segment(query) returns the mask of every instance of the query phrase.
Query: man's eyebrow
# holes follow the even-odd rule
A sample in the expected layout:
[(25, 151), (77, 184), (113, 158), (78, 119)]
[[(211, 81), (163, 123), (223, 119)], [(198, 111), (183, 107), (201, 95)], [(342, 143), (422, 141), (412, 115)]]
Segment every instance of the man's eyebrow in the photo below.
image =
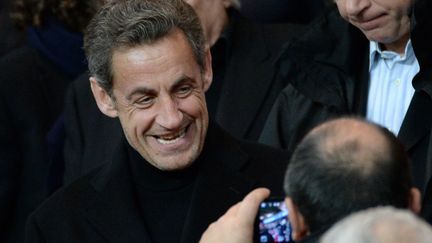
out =
[(175, 81), (174, 82), (172, 86), (172, 89), (178, 88), (180, 86), (185, 83), (192, 82), (194, 81), (194, 79), (190, 77), (184, 75)]
[[(141, 94), (152, 94), (156, 93), (156, 91), (152, 89), (144, 87), (138, 87), (133, 90), (125, 97), (126, 99), (126, 100), (130, 101), (134, 95)], [(189, 82), (193, 82), (194, 80), (194, 79), (184, 75), (174, 81), (171, 89), (175, 89), (182, 85), (183, 84)]]
[(126, 96), (126, 100), (130, 101), (134, 95), (141, 94), (150, 94), (155, 93), (155, 91), (151, 89), (144, 87), (138, 87), (133, 90)]

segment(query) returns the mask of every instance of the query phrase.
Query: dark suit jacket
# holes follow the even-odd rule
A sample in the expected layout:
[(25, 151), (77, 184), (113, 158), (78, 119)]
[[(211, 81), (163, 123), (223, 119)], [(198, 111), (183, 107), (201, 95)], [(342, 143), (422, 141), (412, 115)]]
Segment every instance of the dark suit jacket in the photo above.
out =
[(241, 12), (247, 17), (253, 20), (268, 23), (300, 23), (305, 24), (309, 23), (315, 18), (320, 16), (324, 10), (326, 5), (326, 0), (304, 0), (300, 1), (296, 0), (240, 0), (241, 4)]
[[(257, 139), (267, 115), (275, 98), (285, 84), (276, 82), (274, 78), (274, 61), (277, 57), (280, 48), (283, 43), (301, 31), (301, 27), (292, 25), (281, 25), (263, 26), (251, 23), (243, 18), (234, 15), (234, 19), (231, 23), (231, 31), (229, 43), (230, 50), (226, 65), (225, 81), (221, 91), (216, 114), (210, 114), (223, 128), (236, 137), (253, 140)], [(88, 78), (86, 75), (72, 84), (66, 99), (65, 116), (66, 135), (65, 156), (66, 165), (65, 174), (66, 183), (101, 164), (104, 156), (108, 156), (119, 139), (122, 132), (117, 120), (107, 118), (99, 112), (91, 93)]]
[[(336, 9), (332, 9), (325, 17), (311, 27), (310, 31), (298, 42), (294, 43), (286, 49), (279, 63), (279, 69), (280, 76), (289, 80), (289, 84), (284, 89), (273, 107), (259, 141), (280, 148), (293, 150), (306, 133), (315, 126), (329, 119), (345, 115), (356, 115), (365, 116), (369, 81), (369, 48), (369, 42), (359, 30), (342, 19)], [(414, 185), (421, 189), (423, 193), (428, 182), (432, 175), (432, 79), (431, 50), (430, 39), (426, 33), (430, 32), (425, 22), (419, 21), (412, 32), (411, 39), (415, 53), (420, 65), (420, 71), (414, 78), (412, 83), (416, 91), (404, 119), (398, 137), (403, 144), (412, 162), (412, 173)]]
[(275, 72), (275, 68), (274, 64), (278, 57), (282, 46), (294, 37), (300, 34), (303, 30), (302, 26), (285, 24), (275, 25), (258, 25), (238, 16), (235, 13), (230, 15), (230, 27), (231, 33), (228, 42), (230, 49), (226, 64), (225, 80), (221, 92), (217, 110), (215, 115), (215, 119), (223, 128), (236, 137), (249, 140), (257, 140), (269, 111), (274, 101), (279, 93), (285, 85), (284, 80), (274, 78)]
[(66, 87), (72, 78), (65, 76), (55, 67), (35, 50), (26, 45), (9, 53), (0, 60), (0, 202), (0, 242), (22, 242), (23, 240), (25, 222), (27, 217), (47, 196), (47, 183), (50, 165), (47, 154), (47, 134), (54, 122), (62, 111)]
[[(79, 179), (56, 193), (41, 206), (29, 219), (27, 235), (27, 242), (150, 242), (138, 208), (136, 197), (131, 181), (131, 176), (128, 164), (123, 138), (112, 159), (101, 167)], [(183, 243), (197, 242), (205, 229), (231, 206), (239, 201), (254, 188), (261, 186), (269, 187), (275, 195), (282, 195), (283, 176), (288, 158), (286, 153), (265, 146), (246, 143), (235, 140), (216, 126), (210, 126), (207, 135), (204, 148), (200, 158), (205, 164), (199, 169), (197, 178), (185, 224), (180, 226), (171, 225), (166, 227), (182, 227), (184, 231), (181, 238)]]

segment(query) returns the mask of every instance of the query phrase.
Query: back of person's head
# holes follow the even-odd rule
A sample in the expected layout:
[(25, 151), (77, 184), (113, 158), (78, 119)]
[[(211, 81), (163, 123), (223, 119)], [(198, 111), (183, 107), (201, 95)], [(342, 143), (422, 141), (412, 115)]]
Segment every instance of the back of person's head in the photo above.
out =
[(88, 61), (90, 73), (97, 80), (98, 84), (110, 94), (112, 90), (112, 76), (111, 63), (113, 52), (122, 48), (131, 48), (136, 46), (154, 43), (176, 29), (181, 30), (185, 36), (192, 49), (197, 62), (203, 70), (205, 59), (205, 41), (198, 17), (192, 8), (182, 0), (119, 0), (117, 1), (109, 1), (98, 13), (91, 21), (85, 33), (84, 46)]
[(83, 32), (88, 23), (94, 14), (100, 7), (103, 3), (103, 0), (41, 0), (37, 1), (33, 0), (15, 0), (10, 3), (11, 12), (10, 15), (16, 26), (22, 29), (24, 29), (29, 26), (40, 27), (47, 21), (47, 18), (53, 18), (63, 23), (66, 28), (72, 31), (79, 32)]
[(382, 205), (392, 205), (399, 208), (405, 208), (409, 206), (411, 182), (408, 159), (403, 147), (392, 133), (385, 129), (357, 118), (341, 118), (324, 123), (311, 131), (301, 142), (293, 154), (287, 170), (285, 181), (285, 190), (286, 194), (298, 208), (303, 217), (310, 232), (316, 232), (327, 228), (337, 221), (350, 213), (371, 207)]
[(379, 207), (362, 211), (349, 216), (345, 218), (333, 226), (329, 231), (325, 233), (320, 242), (323, 243), (362, 243), (366, 242), (371, 243), (430, 243), (432, 240), (432, 227), (408, 210), (402, 210), (391, 207)]

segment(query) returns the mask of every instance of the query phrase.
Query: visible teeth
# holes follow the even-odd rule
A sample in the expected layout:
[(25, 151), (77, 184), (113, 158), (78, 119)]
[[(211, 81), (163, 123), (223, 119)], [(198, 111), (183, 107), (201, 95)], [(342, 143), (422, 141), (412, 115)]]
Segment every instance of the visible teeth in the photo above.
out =
[(158, 137), (156, 138), (158, 142), (165, 145), (170, 144), (172, 144), (176, 142), (185, 136), (185, 130), (184, 130), (178, 134), (174, 135), (175, 136), (170, 136)]

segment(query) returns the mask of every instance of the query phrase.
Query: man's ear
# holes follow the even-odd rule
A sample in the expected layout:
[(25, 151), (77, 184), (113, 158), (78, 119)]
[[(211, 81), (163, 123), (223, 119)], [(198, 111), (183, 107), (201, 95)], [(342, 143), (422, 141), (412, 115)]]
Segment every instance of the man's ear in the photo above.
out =
[(209, 46), (208, 48), (207, 46), (204, 61), (204, 72), (202, 76), (203, 78), (204, 88), (204, 92), (206, 92), (209, 88), (211, 84), (213, 79), (212, 64), (212, 59)]
[(98, 107), (101, 112), (106, 115), (110, 117), (114, 118), (118, 116), (117, 110), (114, 102), (111, 97), (107, 92), (107, 91), (100, 86), (94, 77), (90, 77), (90, 83), (92, 92), (95, 99)]
[(411, 187), (410, 189), (409, 208), (410, 210), (416, 214), (419, 214), (421, 210), (421, 193), (419, 189), (415, 187)]
[(298, 209), (298, 208), (294, 203), (290, 197), (286, 197), (285, 200), (286, 205), (288, 209), (288, 215), (289, 219), (292, 229), (292, 237), (294, 241), (298, 241), (305, 237), (309, 232), (308, 226), (306, 224), (303, 216)]

